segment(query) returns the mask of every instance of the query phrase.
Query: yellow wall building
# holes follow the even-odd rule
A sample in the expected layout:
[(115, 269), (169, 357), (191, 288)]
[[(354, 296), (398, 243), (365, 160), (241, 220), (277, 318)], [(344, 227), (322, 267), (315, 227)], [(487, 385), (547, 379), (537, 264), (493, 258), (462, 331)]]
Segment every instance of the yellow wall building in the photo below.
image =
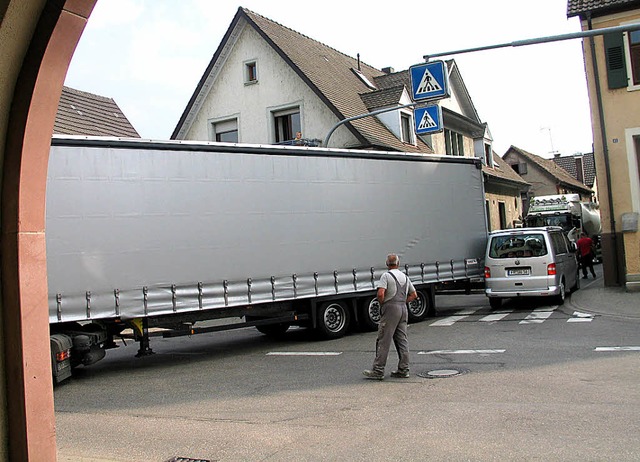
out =
[[(638, 230), (638, 219), (640, 212), (640, 30), (621, 32), (612, 32), (583, 39), (583, 49), (591, 109), (595, 156), (603, 223), (602, 242), (605, 285), (624, 285), (627, 290), (640, 290), (640, 234)], [(640, 0), (568, 0), (568, 17), (580, 16), (583, 31), (640, 24)]]

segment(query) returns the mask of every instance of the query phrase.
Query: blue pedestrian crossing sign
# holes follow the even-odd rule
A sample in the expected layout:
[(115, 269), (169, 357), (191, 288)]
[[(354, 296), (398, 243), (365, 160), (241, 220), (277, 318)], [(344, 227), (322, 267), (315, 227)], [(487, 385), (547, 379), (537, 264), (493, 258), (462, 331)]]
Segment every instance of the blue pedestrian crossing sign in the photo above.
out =
[(414, 111), (415, 129), (416, 134), (421, 135), (433, 134), (443, 130), (442, 117), (442, 108), (438, 105), (431, 105), (420, 108), (416, 108)]
[(410, 72), (413, 101), (426, 100), (434, 100), (450, 97), (447, 68), (444, 61), (433, 61), (426, 63), (420, 64), (410, 67)]

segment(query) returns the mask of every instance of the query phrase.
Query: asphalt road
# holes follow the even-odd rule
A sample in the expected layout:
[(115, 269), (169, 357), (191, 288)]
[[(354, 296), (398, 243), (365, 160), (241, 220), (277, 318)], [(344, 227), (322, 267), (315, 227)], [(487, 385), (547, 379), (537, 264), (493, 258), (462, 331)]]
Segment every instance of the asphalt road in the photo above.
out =
[(439, 316), (409, 327), (412, 367), (410, 379), (391, 379), (387, 375), (395, 367), (396, 355), (392, 350), (384, 382), (363, 379), (362, 370), (371, 366), (376, 333), (355, 333), (334, 341), (310, 341), (305, 329), (290, 331), (283, 340), (270, 340), (253, 329), (206, 334), (188, 338), (152, 339), (153, 357), (134, 358), (138, 345), (131, 343), (111, 352), (98, 364), (77, 370), (74, 379), (54, 390), (59, 461), (166, 461), (175, 456), (225, 461), (461, 461), (533, 460), (556, 461), (640, 461), (640, 352), (625, 347), (640, 346), (640, 320), (587, 315), (576, 311), (569, 298), (563, 307), (550, 307), (539, 303), (509, 304), (492, 312), (483, 294), (438, 296)]

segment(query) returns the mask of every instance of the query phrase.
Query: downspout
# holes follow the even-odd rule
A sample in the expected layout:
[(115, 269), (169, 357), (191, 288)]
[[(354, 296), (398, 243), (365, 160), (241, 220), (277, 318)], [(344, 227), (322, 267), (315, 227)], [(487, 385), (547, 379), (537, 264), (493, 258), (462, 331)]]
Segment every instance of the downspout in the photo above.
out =
[[(597, 102), (597, 109), (602, 142), (603, 154), (605, 166), (606, 179), (610, 218), (610, 224), (612, 240), (612, 246), (614, 254), (614, 270), (615, 282), (620, 284), (618, 268), (618, 249), (616, 233), (615, 215), (612, 192), (609, 154), (605, 121), (597, 58), (596, 53), (594, 37), (590, 35), (589, 41), (594, 73), (594, 80)], [(588, 26), (588, 30), (592, 30), (592, 20), (591, 13), (589, 10), (586, 15)]]

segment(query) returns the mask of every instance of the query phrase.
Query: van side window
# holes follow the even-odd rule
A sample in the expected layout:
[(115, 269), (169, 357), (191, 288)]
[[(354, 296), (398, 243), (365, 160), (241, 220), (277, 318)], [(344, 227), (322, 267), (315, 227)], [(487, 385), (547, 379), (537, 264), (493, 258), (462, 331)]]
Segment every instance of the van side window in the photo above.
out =
[(554, 247), (555, 254), (560, 255), (558, 254), (563, 254), (568, 252), (568, 248), (567, 243), (564, 237), (561, 233), (551, 233), (550, 235), (553, 247)]

